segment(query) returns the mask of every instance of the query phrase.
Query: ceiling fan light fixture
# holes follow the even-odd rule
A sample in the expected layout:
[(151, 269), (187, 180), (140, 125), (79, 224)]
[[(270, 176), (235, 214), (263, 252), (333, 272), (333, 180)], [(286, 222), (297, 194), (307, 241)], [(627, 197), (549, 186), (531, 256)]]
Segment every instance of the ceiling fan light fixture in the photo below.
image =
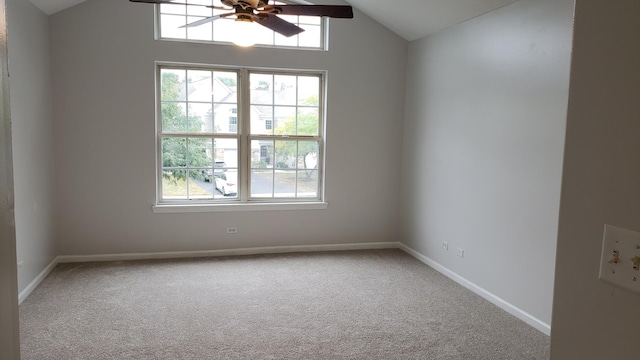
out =
[(249, 18), (244, 18), (240, 16), (234, 21), (233, 31), (232, 42), (237, 45), (243, 47), (248, 47), (252, 46), (256, 44), (256, 32), (260, 30), (256, 23), (255, 23)]

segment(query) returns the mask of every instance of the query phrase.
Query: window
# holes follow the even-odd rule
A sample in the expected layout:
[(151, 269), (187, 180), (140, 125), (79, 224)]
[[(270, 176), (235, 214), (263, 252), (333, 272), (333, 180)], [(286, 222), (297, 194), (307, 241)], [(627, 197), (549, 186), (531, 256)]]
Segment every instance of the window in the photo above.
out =
[(230, 116), (229, 119), (229, 132), (237, 132), (237, 116)]
[(323, 74), (318, 72), (292, 71), (269, 72), (244, 68), (235, 69), (167, 64), (160, 64), (157, 71), (158, 125), (158, 204), (196, 204), (315, 201), (322, 201), (322, 160), (324, 148), (323, 131)]
[[(198, 26), (186, 28), (180, 26), (220, 14), (229, 13), (229, 10), (221, 10), (208, 8), (199, 5), (209, 5), (222, 6), (219, 0), (186, 0), (179, 4), (160, 4), (157, 8), (156, 32), (160, 39), (178, 40), (200, 42), (231, 43), (235, 24), (233, 16), (223, 18)], [(306, 30), (300, 34), (290, 37), (283, 36), (265, 27), (259, 26), (260, 31), (255, 34), (258, 45), (281, 47), (290, 47), (314, 49), (324, 49), (325, 20), (321, 17), (309, 16), (280, 15), (279, 17)], [(270, 2), (270, 4), (285, 4), (282, 2)], [(185, 4), (197, 5), (191, 6)]]

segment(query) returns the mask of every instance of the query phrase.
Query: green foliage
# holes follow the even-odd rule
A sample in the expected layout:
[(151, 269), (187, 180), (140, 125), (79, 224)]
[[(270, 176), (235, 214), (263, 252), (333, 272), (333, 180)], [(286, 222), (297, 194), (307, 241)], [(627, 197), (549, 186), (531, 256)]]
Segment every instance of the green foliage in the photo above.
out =
[[(275, 135), (309, 135), (314, 136), (318, 134), (318, 127), (319, 123), (318, 114), (315, 112), (304, 112), (298, 114), (297, 123), (295, 118), (288, 119), (274, 130)], [(275, 147), (276, 157), (279, 160), (278, 164), (292, 158), (296, 159), (301, 158), (304, 162), (304, 168), (307, 169), (306, 159), (307, 155), (317, 153), (318, 149), (318, 145), (316, 141), (288, 141), (276, 141)], [(304, 100), (303, 104), (308, 105), (317, 105), (318, 101), (317, 95)]]
[(223, 77), (219, 77), (219, 80), (225, 85), (229, 87), (235, 87), (237, 86), (236, 79), (234, 78)]
[(301, 105), (308, 106), (318, 106), (319, 102), (318, 96), (317, 95), (313, 95), (303, 100), (301, 104)]
[[(163, 72), (161, 84), (162, 105), (161, 107), (163, 132), (200, 132), (203, 123), (199, 116), (186, 116), (182, 108), (175, 101), (179, 100), (181, 84), (178, 77), (175, 73)], [(162, 157), (163, 167), (202, 167), (211, 166), (211, 160), (207, 157), (206, 148), (209, 140), (204, 138), (190, 138), (187, 147), (187, 138), (183, 137), (175, 138), (164, 138), (162, 145)], [(183, 170), (174, 169), (164, 172), (164, 177), (178, 180), (186, 178), (187, 172)], [(189, 175), (202, 178), (201, 172), (193, 172)]]

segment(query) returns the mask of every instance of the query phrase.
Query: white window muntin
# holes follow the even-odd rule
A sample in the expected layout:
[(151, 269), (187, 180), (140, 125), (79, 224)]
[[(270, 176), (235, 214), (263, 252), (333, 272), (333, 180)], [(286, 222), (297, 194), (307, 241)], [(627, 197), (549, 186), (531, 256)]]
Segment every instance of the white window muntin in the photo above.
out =
[[(232, 39), (228, 35), (233, 32), (229, 27), (229, 23), (233, 22), (235, 17), (222, 18), (207, 24), (189, 28), (179, 28), (184, 25), (210, 16), (230, 12), (225, 10), (207, 9), (202, 7), (174, 4), (156, 4), (155, 9), (155, 29), (156, 39), (172, 41), (222, 44), (233, 45)], [(279, 15), (279, 17), (306, 30), (300, 34), (288, 37), (279, 34), (265, 27), (260, 26), (261, 32), (257, 36), (256, 46), (316, 50), (326, 50), (327, 39), (328, 19), (323, 17), (315, 16)], [(186, 0), (183, 4), (210, 4), (218, 6), (223, 5), (217, 0)], [(276, 2), (282, 4), (286, 2)]]
[[(293, 70), (270, 70), (251, 68), (238, 68), (222, 66), (210, 66), (169, 63), (157, 63), (156, 99), (158, 104), (157, 111), (157, 190), (157, 201), (158, 205), (186, 204), (255, 203), (306, 202), (321, 202), (324, 196), (324, 131), (325, 127), (324, 114), (324, 95), (325, 90), (324, 79), (326, 75), (324, 71)], [(163, 69), (222, 72), (236, 71), (238, 75), (238, 99), (237, 103), (238, 123), (238, 134), (206, 132), (163, 132), (161, 88), (161, 73)], [(175, 170), (175, 168), (163, 166), (163, 139), (174, 138), (199, 139), (220, 140), (224, 141), (235, 140), (237, 144), (237, 166), (225, 166), (225, 170), (236, 170), (238, 176), (237, 180), (238, 188), (237, 195), (232, 197), (198, 196), (177, 199), (163, 195), (163, 173), (167, 170)], [(251, 74), (264, 74), (300, 77), (318, 77), (318, 133), (312, 136), (306, 135), (251, 134), (251, 123), (256, 124), (261, 120), (265, 123), (264, 119), (252, 118), (249, 80)], [(316, 167), (312, 169), (304, 169), (296, 167), (290, 171), (310, 173), (318, 180), (313, 196), (302, 194), (296, 188), (296, 193), (291, 196), (273, 193), (270, 197), (252, 195), (251, 188), (251, 145), (252, 141), (295, 142), (317, 142), (317, 152), (313, 157)], [(186, 171), (202, 170), (198, 168), (190, 168), (187, 163)], [(214, 157), (213, 162), (214, 173), (216, 168), (218, 162)], [(257, 151), (261, 154), (263, 150), (261, 146)], [(275, 128), (275, 120), (272, 120), (273, 128)], [(283, 169), (277, 168), (274, 172)], [(187, 189), (189, 184), (187, 179)]]

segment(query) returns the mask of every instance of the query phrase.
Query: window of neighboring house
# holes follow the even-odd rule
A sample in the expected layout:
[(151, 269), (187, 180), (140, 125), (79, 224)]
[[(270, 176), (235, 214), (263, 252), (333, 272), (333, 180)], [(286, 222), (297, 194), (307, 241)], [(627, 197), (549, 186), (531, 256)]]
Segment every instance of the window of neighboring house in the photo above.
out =
[[(201, 6), (191, 6), (187, 5), (207, 5), (222, 6), (219, 0), (185, 0), (178, 4), (158, 4), (157, 11), (156, 32), (160, 39), (178, 40), (199, 42), (232, 43), (232, 36), (235, 32), (234, 27), (235, 16), (224, 17), (198, 26), (185, 28), (181, 26), (213, 16), (233, 12), (233, 10), (224, 10), (212, 9)], [(296, 36), (286, 37), (258, 24), (259, 31), (255, 33), (256, 44), (265, 46), (305, 48), (312, 49), (324, 49), (325, 20), (321, 17), (315, 16), (279, 15), (278, 17), (306, 30)], [(269, 2), (269, 4), (285, 4), (282, 2)]]
[(229, 119), (229, 132), (237, 132), (237, 116), (230, 116)]
[(271, 130), (273, 127), (273, 120), (271, 119), (265, 119), (265, 129)]
[(157, 71), (158, 127), (158, 204), (200, 204), (228, 202), (259, 202), (322, 201), (323, 155), (324, 151), (323, 124), (323, 74), (318, 72), (292, 71), (269, 72), (244, 68), (235, 69), (167, 64), (160, 64)]

